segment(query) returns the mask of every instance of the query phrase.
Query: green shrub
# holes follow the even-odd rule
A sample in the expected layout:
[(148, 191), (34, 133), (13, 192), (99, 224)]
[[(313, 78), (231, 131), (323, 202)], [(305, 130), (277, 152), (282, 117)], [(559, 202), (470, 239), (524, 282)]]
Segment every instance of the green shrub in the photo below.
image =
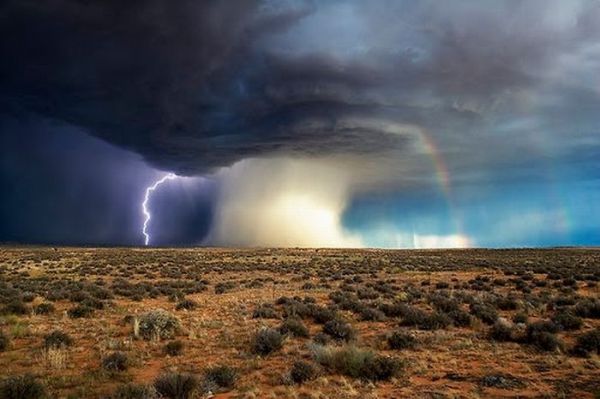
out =
[(581, 356), (587, 356), (592, 353), (600, 354), (600, 328), (595, 328), (597, 329), (592, 330), (577, 337), (576, 343), (573, 350), (574, 354)]
[(356, 335), (354, 328), (348, 323), (340, 319), (336, 319), (326, 322), (323, 327), (323, 332), (327, 334), (336, 340), (348, 342), (353, 340)]
[(131, 384), (127, 384), (118, 388), (116, 392), (112, 395), (111, 399), (160, 399), (156, 390), (153, 386), (145, 385)]
[(269, 328), (263, 328), (257, 332), (253, 340), (252, 345), (252, 351), (256, 354), (260, 355), (265, 356), (273, 352), (278, 350), (282, 348), (283, 342), (283, 337), (279, 331), (275, 329)]
[(407, 305), (403, 305), (401, 308), (401, 318), (402, 316), (401, 325), (404, 326), (416, 326), (420, 325), (427, 319), (428, 315), (426, 312), (416, 307)]
[(519, 312), (514, 315), (512, 319), (513, 323), (520, 323), (524, 324), (528, 322), (528, 316), (527, 314), (523, 312)]
[(317, 371), (315, 367), (310, 363), (302, 361), (295, 361), (290, 371), (290, 378), (294, 383), (299, 384), (309, 381), (313, 379), (317, 376)]
[(555, 324), (562, 330), (577, 330), (581, 328), (583, 324), (582, 319), (576, 316), (572, 313), (568, 311), (563, 311), (556, 314), (552, 319)]
[(418, 326), (420, 329), (427, 330), (434, 330), (443, 329), (449, 326), (453, 321), (444, 313), (438, 312), (433, 312), (433, 313), (424, 318)]
[(0, 382), (0, 398), (5, 399), (41, 399), (46, 398), (46, 391), (44, 385), (37, 381), (35, 377), (29, 374), (9, 377)]
[(161, 397), (171, 399), (192, 399), (197, 392), (199, 386), (197, 378), (193, 375), (185, 373), (167, 373), (157, 377), (154, 382), (154, 387), (160, 396)]
[(112, 372), (120, 372), (125, 371), (128, 367), (129, 363), (127, 355), (120, 352), (116, 352), (109, 355), (102, 360), (102, 367), (106, 370)]
[(86, 305), (79, 305), (72, 308), (67, 311), (69, 317), (74, 318), (82, 318), (89, 317), (93, 314), (94, 310), (95, 309), (91, 307)]
[(70, 347), (73, 343), (73, 339), (66, 333), (59, 330), (55, 330), (45, 336), (44, 341), (44, 346), (46, 349), (55, 348), (55, 349), (62, 348)]
[(417, 342), (416, 338), (412, 335), (401, 331), (394, 331), (387, 339), (388, 344), (390, 349), (399, 350), (414, 348)]
[(205, 391), (217, 392), (232, 389), (235, 385), (237, 374), (236, 370), (226, 365), (219, 365), (207, 369), (204, 373), (203, 387)]
[(283, 321), (281, 326), (279, 327), (279, 331), (284, 335), (291, 335), (297, 337), (305, 337), (303, 338), (309, 337), (309, 332), (308, 328), (304, 325), (300, 319), (294, 318), (288, 318)]
[(44, 302), (34, 307), (34, 313), (40, 315), (46, 315), (54, 312), (55, 308), (53, 304), (48, 302)]
[(496, 341), (504, 342), (513, 341), (513, 326), (509, 322), (502, 318), (499, 318), (490, 329), (490, 338)]
[(192, 310), (194, 309), (198, 306), (197, 302), (194, 301), (190, 299), (185, 299), (181, 301), (176, 305), (176, 310)]
[(147, 312), (141, 315), (139, 319), (139, 332), (142, 337), (147, 340), (154, 339), (168, 339), (173, 337), (180, 329), (180, 323), (178, 318), (165, 310), (158, 309)]
[(466, 327), (470, 326), (472, 322), (472, 318), (470, 314), (465, 311), (460, 309), (456, 309), (451, 311), (446, 314), (452, 320), (452, 324), (458, 327)]
[(370, 351), (357, 348), (353, 346), (346, 346), (338, 348), (316, 346), (313, 350), (313, 355), (316, 361), (331, 371), (354, 378), (376, 381), (387, 380), (397, 375), (402, 368), (402, 364), (398, 359), (377, 355)]
[(490, 305), (484, 304), (476, 303), (470, 305), (470, 310), (471, 314), (478, 318), (485, 323), (490, 325), (494, 323), (498, 317), (498, 311)]
[(182, 354), (183, 350), (183, 344), (184, 343), (179, 340), (175, 340), (168, 343), (164, 346), (164, 351), (167, 355), (174, 356), (178, 356)]
[(20, 300), (12, 300), (3, 307), (2, 313), (7, 314), (22, 315), (26, 315), (30, 313), (30, 308), (26, 305)]
[(9, 337), (2, 331), (0, 329), (0, 352), (4, 351), (9, 347), (10, 341)]
[(262, 304), (255, 309), (253, 313), (253, 318), (274, 319), (279, 319), (279, 314), (278, 316), (277, 312), (273, 306), (269, 304)]

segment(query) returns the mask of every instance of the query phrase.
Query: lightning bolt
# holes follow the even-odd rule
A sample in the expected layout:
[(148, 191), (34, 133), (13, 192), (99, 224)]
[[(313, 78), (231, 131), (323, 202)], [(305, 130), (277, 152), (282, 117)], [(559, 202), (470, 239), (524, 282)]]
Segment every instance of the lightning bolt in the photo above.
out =
[(147, 230), (148, 224), (151, 219), (151, 214), (148, 208), (148, 203), (152, 193), (162, 184), (169, 180), (177, 179), (175, 178), (179, 177), (172, 173), (169, 173), (154, 183), (150, 186), (146, 188), (144, 199), (142, 203), (142, 211), (145, 218), (143, 225), (142, 233), (145, 239), (145, 246), (149, 246), (150, 236)]

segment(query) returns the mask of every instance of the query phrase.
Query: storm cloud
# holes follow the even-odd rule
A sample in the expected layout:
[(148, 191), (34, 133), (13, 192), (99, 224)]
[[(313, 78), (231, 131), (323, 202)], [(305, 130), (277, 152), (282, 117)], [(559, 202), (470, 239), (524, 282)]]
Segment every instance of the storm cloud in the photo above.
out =
[[(593, 0), (553, 1), (385, 1), (105, 1), (51, 0), (42, 2), (10, 0), (0, 4), (0, 102), (4, 114), (14, 118), (54, 120), (141, 155), (146, 162), (158, 169), (191, 176), (213, 174), (224, 181), (216, 219), (223, 220), (226, 206), (247, 195), (258, 198), (239, 176), (245, 176), (271, 194), (280, 181), (289, 181), (285, 171), (311, 160), (324, 167), (320, 173), (307, 166), (296, 184), (320, 198), (330, 170), (344, 170), (343, 187), (327, 198), (339, 219), (353, 197), (379, 191), (425, 189), (441, 179), (457, 193), (461, 186), (467, 194), (474, 186), (504, 181), (537, 181), (547, 177), (549, 163), (571, 178), (585, 170), (597, 170), (600, 145), (598, 115), (600, 100), (600, 2)], [(220, 244), (229, 229), (221, 225), (210, 236)]]
[[(46, 2), (8, 1), (1, 8), (0, 38), (3, 57), (0, 85), (5, 110), (33, 112), (78, 126), (109, 142), (137, 152), (158, 167), (184, 174), (201, 174), (246, 158), (275, 154), (306, 156), (329, 154), (368, 154), (385, 149), (404, 150), (407, 138), (370, 121), (421, 126), (443, 139), (461, 143), (492, 129), (489, 122), (512, 118), (524, 105), (550, 108), (555, 104), (538, 104), (537, 91), (571, 83), (578, 97), (585, 94), (574, 76), (569, 83), (560, 68), (569, 68), (569, 57), (584, 57), (596, 67), (598, 50), (600, 7), (596, 1), (550, 2), (545, 1), (463, 2), (454, 3), (385, 1), (365, 2), (301, 2), (135, 1), (131, 2), (56, 0)], [(592, 97), (590, 101), (598, 103), (597, 89)]]

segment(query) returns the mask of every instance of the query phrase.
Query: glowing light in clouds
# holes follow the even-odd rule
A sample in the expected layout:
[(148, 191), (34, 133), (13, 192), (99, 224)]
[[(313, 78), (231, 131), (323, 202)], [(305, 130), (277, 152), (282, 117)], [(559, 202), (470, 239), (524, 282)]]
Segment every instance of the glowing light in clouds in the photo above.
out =
[(145, 217), (142, 230), (142, 235), (143, 233), (145, 239), (144, 243), (146, 246), (149, 245), (150, 240), (150, 236), (147, 230), (148, 224), (151, 219), (151, 214), (148, 208), (148, 203), (151, 195), (160, 185), (169, 180), (172, 180), (177, 178), (176, 174), (170, 173), (165, 176), (150, 186), (146, 188), (144, 199), (142, 205), (142, 211)]

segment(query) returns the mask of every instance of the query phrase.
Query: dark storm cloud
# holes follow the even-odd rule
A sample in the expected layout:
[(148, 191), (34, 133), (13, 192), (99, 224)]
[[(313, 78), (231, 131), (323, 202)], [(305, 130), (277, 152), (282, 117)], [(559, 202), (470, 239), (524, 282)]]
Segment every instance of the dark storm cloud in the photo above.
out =
[[(571, 64), (595, 55), (584, 52), (600, 39), (598, 2), (493, 1), (444, 3), (424, 1), (325, 2), (193, 1), (95, 1), (53, 0), (44, 2), (7, 1), (0, 10), (0, 40), (3, 58), (0, 68), (1, 99), (4, 107), (15, 113), (32, 112), (80, 126), (103, 139), (139, 153), (156, 166), (181, 173), (202, 173), (248, 158), (272, 155), (378, 154), (384, 150), (409, 151), (402, 126), (412, 125), (430, 130), (459, 170), (465, 164), (492, 162), (496, 158), (511, 164), (516, 153), (509, 140), (496, 140), (495, 131), (501, 122), (522, 117), (523, 104), (535, 103), (535, 113), (556, 115), (557, 104), (541, 102), (540, 92), (553, 96), (556, 77), (569, 76)], [(494, 154), (472, 156), (473, 148), (494, 144)], [(578, 120), (595, 120), (592, 111), (582, 112)], [(563, 83), (579, 94), (578, 81)], [(598, 90), (590, 93), (593, 101), (599, 98)], [(562, 147), (564, 138), (551, 136)]]

